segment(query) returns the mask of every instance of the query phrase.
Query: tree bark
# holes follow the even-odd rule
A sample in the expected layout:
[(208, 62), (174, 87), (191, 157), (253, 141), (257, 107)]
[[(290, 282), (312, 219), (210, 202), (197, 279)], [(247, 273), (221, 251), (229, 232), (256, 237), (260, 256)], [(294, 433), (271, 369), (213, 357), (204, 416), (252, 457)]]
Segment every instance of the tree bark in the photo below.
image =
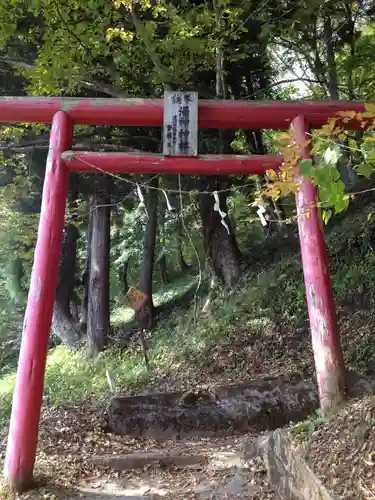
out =
[(324, 19), (323, 31), (324, 33), (324, 44), (326, 53), (327, 63), (327, 72), (328, 92), (330, 100), (339, 100), (338, 78), (337, 71), (337, 67), (335, 57), (335, 49), (334, 45), (331, 18), (329, 15), (326, 15)]
[(104, 349), (108, 342), (108, 336), (110, 320), (109, 281), (110, 251), (110, 215), (109, 198), (108, 194), (97, 192), (91, 197), (92, 231), (90, 267), (88, 293), (88, 321), (87, 325), (88, 345), (88, 351), (90, 355), (96, 355)]
[[(237, 282), (240, 276), (240, 253), (237, 244), (230, 222), (229, 217), (225, 217), (225, 222), (229, 229), (229, 235), (227, 230), (221, 222), (221, 218), (218, 212), (214, 211), (214, 199), (212, 195), (201, 195), (199, 198), (199, 206), (203, 229), (204, 246), (208, 260), (208, 264), (212, 269), (216, 275), (226, 286), (231, 287)], [(216, 49), (216, 98), (221, 99), (225, 99), (228, 93), (227, 84), (225, 77), (225, 54), (222, 45), (219, 40)], [(230, 140), (229, 131), (225, 130), (219, 130), (217, 145), (217, 153), (221, 154), (230, 152)], [(206, 191), (213, 191), (219, 183), (217, 179), (201, 179)], [(219, 196), (220, 204), (220, 209), (227, 214), (227, 194), (222, 192)], [(216, 14), (217, 28), (221, 25), (220, 7), (215, 0), (212, 4)], [(229, 187), (231, 181), (223, 182), (222, 176), (222, 183)], [(210, 186), (207, 190), (207, 185)]]
[(91, 253), (92, 231), (92, 217), (90, 212), (89, 218), (89, 222), (87, 232), (87, 240), (86, 259), (84, 272), (82, 277), (83, 295), (83, 301), (81, 317), (80, 324), (81, 322), (81, 330), (85, 331), (87, 330), (88, 310), (89, 284), (89, 280), (91, 261)]
[[(159, 266), (160, 277), (162, 284), (168, 284), (169, 282), (167, 269), (167, 265), (166, 256), (163, 248), (163, 253), (161, 257), (158, 262)], [(164, 229), (166, 208), (163, 205), (161, 208), (160, 215), (159, 232), (160, 240), (164, 248), (165, 245), (165, 227)]]
[(54, 304), (52, 325), (51, 329), (53, 334), (60, 339), (62, 343), (66, 345), (68, 348), (73, 349), (76, 347), (81, 338), (79, 331), (75, 323), (74, 323), (72, 315), (67, 313), (62, 303), (56, 297)]
[(128, 273), (129, 261), (127, 260), (123, 265), (121, 269), (121, 274), (120, 278), (122, 285), (122, 290), (125, 295), (127, 293), (129, 289), (128, 278)]
[(211, 434), (213, 429), (246, 432), (281, 427), (292, 421), (301, 420), (318, 408), (318, 396), (313, 384), (304, 381), (301, 375), (292, 374), (283, 376), (259, 378), (249, 382), (233, 384), (229, 386), (217, 386), (210, 391), (198, 390), (186, 392), (180, 391), (133, 396), (114, 396), (108, 407), (108, 424), (110, 432), (120, 435), (135, 436), (146, 438), (163, 439), (178, 435), (187, 436), (197, 432)]
[(177, 246), (178, 244), (178, 260), (180, 269), (182, 273), (185, 273), (189, 268), (190, 267), (186, 262), (184, 258), (183, 251), (183, 237), (182, 230), (183, 230), (181, 222), (180, 223), (178, 229)]
[[(79, 329), (76, 322), (73, 317), (71, 309), (71, 303), (75, 296), (77, 248), (78, 230), (72, 219), (65, 228), (61, 250), (59, 270), (59, 275), (57, 284), (52, 323), (52, 332), (65, 344), (70, 348), (74, 348), (80, 339)], [(69, 200), (70, 207), (74, 208), (78, 195), (78, 191), (74, 182), (70, 185)]]
[(333, 35), (332, 30), (331, 17), (328, 15), (326, 15), (324, 21), (324, 41), (327, 57), (328, 79), (328, 86), (330, 99), (335, 100), (339, 99), (338, 83), (337, 72), (337, 68), (335, 58)]
[[(214, 209), (214, 200), (212, 196), (206, 195), (200, 196), (199, 205), (202, 222), (203, 230), (204, 245), (209, 263), (216, 275), (226, 286), (231, 287), (236, 284), (240, 276), (240, 253), (228, 217), (224, 218), (229, 229), (229, 233), (222, 224), (220, 215)], [(220, 202), (220, 209), (227, 214), (227, 208), (226, 197), (222, 192), (219, 196)]]
[(164, 284), (168, 284), (169, 282), (168, 274), (167, 269), (166, 257), (164, 254), (159, 261), (160, 278), (162, 283)]
[(72, 224), (69, 224), (66, 229), (62, 246), (59, 274), (59, 278), (57, 286), (56, 296), (61, 306), (65, 312), (71, 314), (71, 302), (74, 298), (74, 290), (76, 283), (76, 262), (77, 248), (78, 230), (76, 226)]
[(353, 18), (351, 5), (347, 4), (345, 7), (347, 14), (348, 34), (350, 38), (349, 46), (350, 48), (350, 52), (349, 63), (347, 67), (347, 78), (348, 96), (349, 100), (355, 100), (356, 98), (354, 90), (353, 72), (356, 53), (356, 44), (355, 25), (355, 21)]
[[(332, 29), (331, 19), (330, 15), (326, 15), (324, 21), (324, 42), (327, 55), (328, 81), (329, 96), (331, 100), (339, 100), (340, 96), (339, 94), (337, 68), (335, 57), (335, 52)], [(356, 173), (349, 165), (350, 159), (347, 148), (341, 148), (341, 155), (338, 162), (338, 169), (340, 173), (340, 178), (348, 188), (351, 184), (355, 183), (358, 177)], [(342, 147), (342, 142), (337, 139), (337, 145)], [(354, 51), (354, 45), (352, 49)]]
[(154, 269), (155, 250), (157, 227), (157, 217), (158, 195), (158, 191), (152, 187), (158, 187), (158, 178), (156, 178), (151, 180), (150, 184), (151, 189), (149, 189), (146, 198), (146, 208), (148, 217), (145, 231), (143, 249), (143, 259), (140, 277), (140, 290), (147, 295), (147, 301), (138, 313), (139, 326), (145, 329), (149, 329), (153, 326), (154, 314), (154, 307), (152, 297), (153, 267)]

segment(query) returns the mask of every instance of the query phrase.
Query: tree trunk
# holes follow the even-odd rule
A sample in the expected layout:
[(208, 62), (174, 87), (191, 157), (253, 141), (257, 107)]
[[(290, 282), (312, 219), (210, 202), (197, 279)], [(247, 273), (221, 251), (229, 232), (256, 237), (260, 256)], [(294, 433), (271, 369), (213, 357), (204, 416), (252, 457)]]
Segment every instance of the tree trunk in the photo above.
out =
[(348, 33), (350, 37), (349, 48), (350, 46), (350, 54), (349, 63), (347, 66), (347, 80), (348, 96), (349, 100), (355, 100), (356, 98), (354, 91), (354, 85), (353, 76), (354, 65), (356, 53), (356, 44), (355, 21), (353, 18), (352, 6), (350, 4), (346, 4), (345, 7), (347, 14), (347, 19)]
[(81, 322), (81, 330), (87, 332), (88, 310), (89, 286), (89, 280), (91, 261), (92, 225), (92, 216), (90, 211), (88, 227), (87, 232), (87, 240), (86, 259), (84, 272), (82, 277), (83, 295), (83, 301), (81, 317), (80, 324)]
[[(335, 53), (331, 21), (331, 17), (327, 15), (324, 20), (324, 40), (327, 57), (328, 79), (329, 96), (331, 100), (339, 100), (340, 96), (339, 95), (338, 82), (337, 67), (335, 57)], [(347, 188), (354, 183), (355, 183), (358, 177), (349, 164), (350, 160), (347, 147), (342, 147), (341, 150), (341, 155), (338, 162), (338, 169), (340, 173), (340, 177)], [(336, 141), (338, 146), (342, 146), (342, 142), (338, 140)], [(347, 144), (343, 145), (347, 146)]]
[(164, 284), (168, 284), (169, 282), (168, 274), (167, 269), (166, 257), (164, 254), (159, 261), (159, 266), (161, 282)]
[(76, 262), (77, 248), (78, 230), (76, 226), (70, 223), (66, 229), (62, 246), (59, 275), (56, 294), (60, 304), (66, 312), (71, 314), (71, 302), (74, 298), (74, 290), (76, 283)]
[(104, 194), (97, 192), (91, 199), (92, 229), (91, 251), (88, 294), (88, 321), (87, 325), (88, 345), (88, 351), (90, 355), (96, 355), (104, 349), (108, 342), (108, 336), (110, 320), (109, 285), (110, 245), (110, 215), (109, 198), (108, 194)]
[(152, 297), (153, 268), (154, 268), (155, 249), (157, 226), (158, 191), (152, 187), (158, 187), (158, 178), (154, 178), (149, 184), (151, 188), (148, 191), (146, 199), (146, 208), (148, 216), (144, 237), (143, 252), (143, 259), (140, 277), (140, 290), (147, 295), (147, 301), (137, 315), (140, 327), (145, 329), (149, 329), (153, 326), (154, 312), (154, 307)]
[[(201, 195), (199, 198), (199, 205), (203, 229), (204, 244), (209, 265), (219, 279), (223, 281), (226, 286), (231, 287), (237, 282), (240, 276), (240, 264), (239, 260), (240, 254), (230, 222), (229, 217), (224, 218), (229, 230), (229, 235), (227, 230), (221, 222), (221, 218), (218, 212), (214, 211), (214, 199), (212, 195)], [(221, 99), (225, 99), (228, 93), (227, 84), (225, 77), (225, 54), (222, 46), (219, 42), (216, 48), (216, 98)], [(230, 152), (230, 138), (227, 130), (219, 130), (217, 145), (217, 153), (221, 154)], [(214, 0), (213, 7), (216, 13), (217, 29), (221, 27), (220, 5)], [(223, 212), (227, 213), (226, 193), (219, 194), (220, 208)], [(217, 179), (211, 179), (207, 178), (207, 183), (202, 179), (204, 185), (212, 186), (207, 191), (213, 190), (212, 187), (218, 184)], [(230, 181), (224, 183), (222, 178), (222, 183), (229, 187)]]
[[(77, 244), (78, 236), (78, 229), (74, 223), (74, 221), (70, 221), (65, 229), (62, 243), (59, 270), (59, 275), (57, 284), (52, 323), (52, 331), (63, 343), (72, 348), (79, 342), (80, 338), (79, 329), (76, 322), (73, 317), (71, 309), (71, 303), (75, 296), (76, 276)], [(78, 194), (76, 185), (73, 181), (70, 186), (69, 197), (70, 208), (74, 208)]]
[(52, 326), (51, 329), (53, 334), (60, 339), (62, 343), (66, 345), (68, 348), (72, 349), (76, 347), (81, 338), (79, 331), (73, 321), (73, 318), (70, 313), (67, 313), (62, 304), (57, 297), (54, 303)]
[(180, 269), (182, 273), (184, 273), (189, 269), (189, 265), (186, 262), (184, 258), (183, 251), (183, 242), (182, 225), (181, 223), (179, 224), (177, 241), (178, 249), (178, 260)]
[(120, 277), (122, 285), (122, 290), (125, 295), (127, 293), (129, 289), (128, 278), (128, 273), (129, 261), (125, 261), (121, 269), (121, 277)]
[[(201, 195), (199, 201), (199, 205), (203, 228), (204, 245), (209, 263), (216, 275), (226, 286), (231, 287), (236, 284), (240, 276), (240, 253), (228, 217), (224, 218), (229, 230), (230, 234), (222, 224), (220, 215), (214, 209), (214, 200), (212, 196), (208, 195)], [(220, 201), (220, 209), (227, 213), (226, 197), (222, 192), (219, 197)]]
[[(167, 263), (166, 258), (163, 247), (163, 253), (161, 257), (158, 262), (159, 266), (160, 277), (162, 284), (168, 284), (169, 282), (167, 268)], [(166, 208), (162, 205), (160, 213), (159, 234), (161, 243), (164, 248), (165, 246), (165, 230), (164, 226), (165, 222), (165, 216)]]
[(332, 30), (331, 17), (328, 15), (326, 15), (324, 21), (324, 41), (327, 57), (328, 79), (328, 86), (330, 99), (334, 100), (338, 100), (339, 98), (337, 70), (335, 58), (333, 35)]

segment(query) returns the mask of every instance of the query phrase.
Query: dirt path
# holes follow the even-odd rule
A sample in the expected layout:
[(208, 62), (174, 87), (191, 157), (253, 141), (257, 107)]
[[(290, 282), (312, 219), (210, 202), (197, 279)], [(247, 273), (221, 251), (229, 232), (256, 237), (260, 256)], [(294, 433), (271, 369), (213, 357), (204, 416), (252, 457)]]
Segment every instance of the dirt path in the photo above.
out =
[(92, 498), (113, 498), (156, 499), (160, 498), (177, 499), (223, 499), (228, 498), (255, 499), (275, 499), (276, 497), (267, 483), (263, 463), (257, 460), (244, 466), (241, 459), (240, 448), (241, 440), (231, 437), (226, 438), (194, 439), (178, 443), (170, 441), (165, 443), (163, 450), (165, 454), (192, 456), (202, 456), (206, 458), (205, 462), (180, 468), (175, 467), (149, 466), (136, 471), (117, 473), (110, 471), (100, 477), (94, 476), (87, 478), (78, 486), (81, 493)]
[[(83, 498), (96, 500), (127, 499), (216, 499), (235, 498), (257, 500), (273, 500), (277, 498), (268, 484), (263, 464), (260, 459), (245, 465), (241, 463), (239, 451), (243, 437), (233, 436), (217, 438), (193, 438), (186, 440), (157, 441), (148, 439), (136, 439), (104, 433), (102, 425), (101, 415), (97, 407), (83, 406), (57, 410), (44, 414), (41, 422), (40, 441), (35, 472), (37, 480), (41, 481), (39, 489), (27, 493), (21, 496), (22, 500), (53, 499), (74, 499)], [(165, 467), (162, 463), (146, 465), (136, 470), (118, 471), (94, 464), (92, 460), (94, 456), (120, 456), (146, 452), (161, 455), (179, 455), (204, 457), (201, 462), (182, 467), (170, 466)], [(6, 441), (5, 432), (0, 442), (0, 451), (4, 457)]]

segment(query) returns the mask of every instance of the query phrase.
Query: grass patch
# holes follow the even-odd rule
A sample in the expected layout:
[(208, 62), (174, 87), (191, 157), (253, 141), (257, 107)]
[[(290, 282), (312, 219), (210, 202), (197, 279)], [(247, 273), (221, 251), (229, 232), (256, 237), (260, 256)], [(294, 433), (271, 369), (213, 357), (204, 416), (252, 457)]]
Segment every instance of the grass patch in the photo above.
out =
[(309, 418), (295, 424), (291, 424), (287, 430), (287, 431), (291, 437), (297, 436), (303, 433), (311, 433), (315, 432), (318, 428), (322, 427), (329, 419), (334, 417), (324, 416), (319, 408), (314, 414), (309, 417)]

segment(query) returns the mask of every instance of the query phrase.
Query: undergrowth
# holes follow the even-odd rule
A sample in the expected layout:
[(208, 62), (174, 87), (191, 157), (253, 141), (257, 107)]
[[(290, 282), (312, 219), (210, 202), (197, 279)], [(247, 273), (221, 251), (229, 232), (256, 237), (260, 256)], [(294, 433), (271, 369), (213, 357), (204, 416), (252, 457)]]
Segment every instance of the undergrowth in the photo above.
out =
[[(171, 374), (180, 374), (183, 381), (198, 366), (207, 361), (208, 354), (219, 346), (234, 343), (240, 332), (246, 331), (248, 338), (270, 338), (277, 332), (291, 332), (303, 328), (307, 329), (307, 313), (302, 272), (298, 248), (294, 245), (280, 247), (280, 242), (272, 238), (267, 242), (270, 258), (266, 260), (268, 267), (244, 274), (234, 293), (229, 294), (221, 289), (216, 290), (211, 298), (209, 313), (201, 313), (205, 297), (201, 295), (199, 307), (188, 307), (180, 300), (170, 314), (163, 316), (148, 342), (151, 371), (147, 372), (141, 347), (136, 341), (126, 348), (112, 347), (94, 360), (88, 358), (81, 352), (72, 352), (61, 346), (50, 350), (47, 363), (44, 403), (49, 406), (57, 406), (79, 402), (88, 399), (103, 401), (110, 396), (105, 372), (110, 371), (119, 391), (129, 392), (157, 386), (158, 380), (172, 378)], [(329, 228), (327, 238), (334, 289), (338, 305), (350, 305), (356, 310), (365, 310), (365, 325), (371, 325), (375, 323), (372, 313), (372, 297), (375, 291), (375, 252), (372, 245), (372, 224), (368, 222), (366, 213), (374, 208), (369, 206), (365, 211), (349, 213)], [(156, 305), (170, 303), (195, 291), (196, 277), (186, 276), (171, 284), (160, 288), (155, 297)], [(10, 416), (11, 395), (16, 373), (12, 371), (0, 379), (0, 419), (4, 424)], [(364, 360), (367, 366), (375, 357), (374, 348), (369, 336), (365, 336), (360, 349), (346, 359), (355, 364)], [(126, 308), (118, 307), (112, 311), (112, 322), (120, 336), (124, 323), (133, 319)], [(255, 262), (260, 246), (251, 250)], [(356, 336), (355, 325), (352, 335)]]

